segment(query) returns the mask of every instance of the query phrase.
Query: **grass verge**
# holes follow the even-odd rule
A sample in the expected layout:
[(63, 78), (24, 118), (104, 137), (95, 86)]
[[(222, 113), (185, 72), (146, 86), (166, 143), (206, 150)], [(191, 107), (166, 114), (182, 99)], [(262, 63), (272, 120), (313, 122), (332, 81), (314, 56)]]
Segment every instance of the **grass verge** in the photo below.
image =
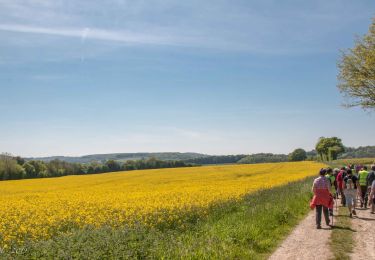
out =
[(105, 227), (98, 229), (86, 228), (58, 235), (47, 241), (30, 242), (21, 247), (9, 252), (3, 252), (0, 257), (22, 259), (156, 259), (179, 259), (183, 258), (194, 259), (264, 259), (277, 247), (280, 242), (291, 230), (309, 211), (308, 202), (311, 196), (312, 177), (304, 180), (268, 190), (264, 190), (245, 196), (242, 200), (223, 203), (214, 206), (210, 209), (208, 217), (204, 219), (196, 219), (186, 224), (188, 228), (184, 229), (152, 229), (141, 226), (129, 228), (114, 228)]
[(355, 231), (351, 228), (351, 219), (348, 215), (348, 211), (347, 207), (339, 207), (337, 217), (335, 218), (336, 222), (331, 234), (330, 245), (331, 250), (334, 256), (333, 259), (338, 260), (350, 260), (349, 254), (352, 253), (354, 244), (353, 236)]

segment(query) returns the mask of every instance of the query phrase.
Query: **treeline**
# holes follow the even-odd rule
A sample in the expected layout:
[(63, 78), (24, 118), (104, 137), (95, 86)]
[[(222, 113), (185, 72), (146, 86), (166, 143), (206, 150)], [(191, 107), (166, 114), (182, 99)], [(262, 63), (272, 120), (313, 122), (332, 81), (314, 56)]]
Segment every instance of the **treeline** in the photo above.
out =
[(208, 155), (196, 153), (190, 153), (168, 152), (161, 152), (159, 153), (123, 153), (101, 154), (96, 154), (80, 156), (76, 157), (72, 156), (54, 156), (46, 157), (24, 158), (27, 160), (35, 160), (47, 162), (57, 159), (63, 161), (74, 163), (85, 163), (98, 162), (103, 163), (109, 160), (112, 160), (124, 162), (130, 160), (145, 160), (155, 158), (159, 160), (168, 161), (177, 161), (203, 157)]
[(199, 164), (223, 164), (236, 163), (243, 158), (247, 156), (248, 155), (223, 155), (221, 156), (205, 156), (207, 157), (195, 158), (186, 160), (184, 161), (188, 163)]
[(186, 160), (184, 160), (185, 162), (202, 165), (217, 164), (229, 164), (233, 163), (246, 164), (265, 163), (282, 162), (292, 161), (313, 160), (317, 160), (317, 154), (315, 150), (307, 152), (299, 148), (294, 151), (290, 154), (283, 154), (263, 153), (259, 153), (248, 155), (242, 155), (244, 154), (236, 155), (210, 156), (206, 156), (201, 158), (197, 158)]
[(280, 162), (284, 162), (288, 161), (288, 155), (283, 154), (261, 153), (256, 153), (258, 154), (244, 155), (233, 155), (213, 156), (209, 156), (201, 158), (197, 158), (188, 160), (184, 160), (187, 162), (197, 164), (224, 164), (237, 163), (244, 164), (263, 163)]
[(339, 156), (339, 159), (358, 158), (375, 158), (375, 146), (366, 146), (362, 147), (355, 148), (349, 147), (345, 147), (345, 152)]
[(121, 163), (114, 160), (109, 160), (104, 163), (94, 162), (84, 164), (82, 163), (71, 163), (57, 159), (47, 162), (35, 160), (27, 161), (20, 157), (15, 157), (9, 154), (0, 154), (0, 180), (10, 180), (35, 178), (56, 177), (70, 175), (95, 174), (100, 173), (120, 171), (125, 171), (147, 169), (167, 168), (186, 167), (190, 167), (194, 165), (181, 161), (164, 161), (153, 158), (145, 160), (131, 160)]
[[(336, 137), (326, 138), (320, 137), (316, 145), (316, 149), (308, 152), (300, 148), (296, 149), (289, 154), (260, 153), (248, 155), (227, 155), (217, 156), (201, 155), (203, 157), (195, 158), (192, 156), (199, 156), (200, 154), (190, 153), (161, 153), (165, 158), (173, 156), (185, 156), (186, 160), (163, 160), (154, 157), (145, 159), (126, 160), (123, 162), (117, 160), (111, 159), (104, 161), (96, 161), (88, 163), (70, 162), (58, 159), (53, 159), (48, 161), (34, 160), (26, 160), (20, 157), (15, 157), (9, 154), (0, 154), (0, 180), (5, 180), (29, 178), (54, 177), (68, 175), (91, 174), (120, 171), (125, 171), (147, 169), (189, 167), (199, 165), (239, 163), (244, 164), (268, 163), (294, 161), (311, 160), (320, 160), (327, 161), (336, 159), (359, 158), (375, 158), (375, 146), (370, 146), (354, 148), (344, 147), (340, 139)], [(138, 156), (141, 154), (118, 154), (119, 157), (134, 155)]]
[(245, 157), (238, 161), (238, 163), (245, 164), (265, 163), (280, 162), (287, 162), (288, 160), (288, 155), (284, 154), (280, 154), (264, 153), (259, 153), (255, 154), (249, 155)]

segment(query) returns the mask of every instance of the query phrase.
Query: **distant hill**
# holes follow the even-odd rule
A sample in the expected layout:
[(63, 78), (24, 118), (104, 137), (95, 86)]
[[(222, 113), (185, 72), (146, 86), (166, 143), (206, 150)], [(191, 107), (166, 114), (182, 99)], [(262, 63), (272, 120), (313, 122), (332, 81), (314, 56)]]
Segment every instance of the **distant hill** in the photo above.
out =
[[(125, 162), (129, 160), (138, 160), (154, 158), (160, 160), (166, 161), (173, 160), (180, 160), (188, 163), (203, 164), (201, 165), (210, 164), (241, 163), (253, 163), (276, 162), (288, 161), (288, 154), (281, 154), (263, 153), (247, 155), (225, 155), (221, 156), (215, 155), (210, 155), (198, 153), (160, 152), (162, 153), (125, 153), (99, 154), (87, 155), (78, 157), (60, 156), (25, 158), (25, 160), (39, 160), (47, 162), (57, 159), (72, 163), (82, 163), (99, 162), (103, 163), (109, 160), (113, 160), (121, 162)], [(346, 147), (344, 153), (339, 156), (339, 159), (356, 158), (375, 158), (375, 146), (365, 146), (356, 148)], [(306, 152), (309, 158), (314, 158), (316, 155), (316, 150)]]
[(48, 162), (56, 159), (72, 163), (81, 163), (100, 162), (104, 162), (108, 160), (113, 160), (123, 162), (130, 160), (138, 160), (154, 158), (165, 161), (172, 160), (189, 160), (199, 158), (208, 157), (208, 155), (197, 153), (190, 153), (168, 152), (163, 152), (159, 153), (124, 153), (102, 154), (97, 154), (81, 156), (80, 157), (62, 156), (40, 157), (24, 158), (28, 161), (33, 160), (40, 160), (46, 162)]

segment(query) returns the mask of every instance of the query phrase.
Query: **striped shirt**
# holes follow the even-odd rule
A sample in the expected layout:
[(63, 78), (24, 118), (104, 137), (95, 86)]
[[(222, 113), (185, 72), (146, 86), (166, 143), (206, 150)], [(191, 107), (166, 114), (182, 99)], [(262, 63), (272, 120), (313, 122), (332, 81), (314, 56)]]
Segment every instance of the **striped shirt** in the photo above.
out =
[(314, 181), (313, 186), (313, 190), (318, 189), (327, 189), (329, 190), (331, 185), (330, 184), (328, 179), (324, 176), (321, 176), (317, 178)]

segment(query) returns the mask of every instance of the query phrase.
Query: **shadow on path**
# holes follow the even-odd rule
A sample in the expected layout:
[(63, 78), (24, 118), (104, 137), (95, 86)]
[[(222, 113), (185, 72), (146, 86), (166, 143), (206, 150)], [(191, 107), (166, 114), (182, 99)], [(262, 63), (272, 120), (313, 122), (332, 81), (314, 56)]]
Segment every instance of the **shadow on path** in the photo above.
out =
[(356, 218), (358, 219), (368, 221), (375, 221), (375, 219), (373, 218), (359, 217)]
[(333, 226), (332, 229), (345, 230), (347, 230), (353, 232), (357, 232), (357, 231), (351, 228), (347, 227), (337, 226)]

